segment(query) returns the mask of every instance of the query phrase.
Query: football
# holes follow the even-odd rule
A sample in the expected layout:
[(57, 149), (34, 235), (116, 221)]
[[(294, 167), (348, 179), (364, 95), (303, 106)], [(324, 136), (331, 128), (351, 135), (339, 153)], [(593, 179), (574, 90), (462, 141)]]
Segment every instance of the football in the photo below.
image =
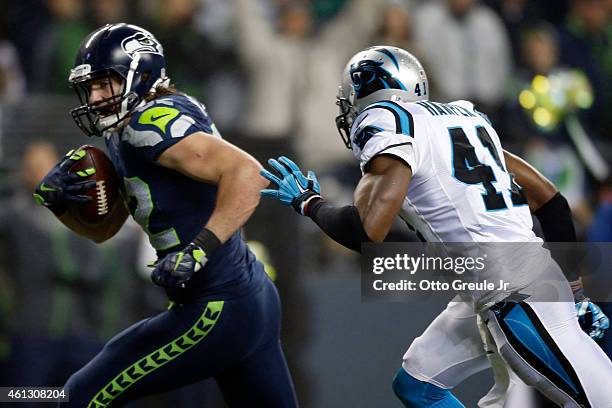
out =
[[(86, 227), (95, 227), (107, 224), (111, 216), (116, 205), (123, 205), (119, 189), (119, 181), (113, 165), (108, 156), (100, 149), (90, 145), (83, 145), (75, 151), (83, 151), (86, 153), (84, 157), (76, 162), (69, 170), (72, 173), (85, 172), (81, 174), (94, 173), (81, 179), (84, 181), (91, 180), (96, 182), (95, 187), (84, 193), (92, 199), (86, 203), (77, 203), (69, 205), (68, 210), (68, 214), (76, 221)], [(94, 169), (94, 172), (88, 169)]]

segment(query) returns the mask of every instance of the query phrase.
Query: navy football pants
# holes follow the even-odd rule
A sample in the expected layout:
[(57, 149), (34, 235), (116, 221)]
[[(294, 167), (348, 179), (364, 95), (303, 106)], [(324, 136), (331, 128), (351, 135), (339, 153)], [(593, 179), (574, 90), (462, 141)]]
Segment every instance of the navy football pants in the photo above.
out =
[(110, 340), (96, 357), (68, 380), (69, 403), (61, 403), (60, 407), (116, 407), (143, 396), (167, 391), (211, 377), (216, 379), (229, 406), (234, 407), (260, 406), (284, 408), (297, 406), (294, 389), (280, 344), (280, 303), (275, 286), (267, 278), (265, 283), (242, 297), (223, 301), (197, 301), (182, 305), (175, 305), (167, 311), (133, 325)]

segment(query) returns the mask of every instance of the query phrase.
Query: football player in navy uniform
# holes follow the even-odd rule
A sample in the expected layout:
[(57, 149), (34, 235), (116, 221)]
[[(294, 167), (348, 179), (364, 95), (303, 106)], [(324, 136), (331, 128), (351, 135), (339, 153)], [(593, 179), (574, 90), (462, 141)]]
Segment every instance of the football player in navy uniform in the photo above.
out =
[[(154, 283), (165, 288), (172, 305), (167, 311), (137, 323), (110, 340), (96, 357), (68, 380), (69, 403), (61, 405), (80, 408), (118, 406), (143, 396), (166, 391), (212, 377), (216, 379), (229, 406), (293, 407), (297, 405), (294, 389), (280, 344), (280, 303), (276, 289), (242, 239), (239, 231), (258, 205), (260, 191), (268, 182), (259, 175), (261, 165), (248, 154), (222, 139), (201, 102), (175, 90), (166, 75), (163, 48), (150, 32), (134, 25), (114, 24), (95, 29), (81, 44), (69, 80), (82, 104), (71, 112), (76, 123), (87, 135), (104, 137), (108, 151), (117, 173), (123, 182), (122, 194), (131, 214), (147, 234), (158, 255), (151, 277)], [(39, 184), (36, 194), (38, 200), (53, 211), (64, 223), (79, 233), (98, 241), (108, 239), (120, 228), (128, 213), (116, 216), (105, 234), (79, 225), (66, 215), (67, 203), (87, 201), (83, 192), (92, 187), (92, 181), (81, 181), (80, 176), (67, 171), (71, 165), (82, 158), (78, 152), (67, 155)]]

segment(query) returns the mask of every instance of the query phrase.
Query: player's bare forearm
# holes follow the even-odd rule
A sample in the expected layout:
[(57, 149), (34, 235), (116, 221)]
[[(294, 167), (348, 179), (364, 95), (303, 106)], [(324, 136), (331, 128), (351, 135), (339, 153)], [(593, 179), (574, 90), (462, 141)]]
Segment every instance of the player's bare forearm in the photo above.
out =
[(260, 198), (259, 191), (269, 183), (259, 173), (261, 166), (252, 156), (235, 146), (217, 137), (201, 132), (197, 132), (169, 148), (160, 155), (158, 163), (166, 167), (174, 169), (190, 177), (203, 182), (214, 184), (218, 186), (215, 208), (205, 227), (214, 233), (221, 242), (225, 241), (247, 221), (257, 206)]
[(534, 213), (554, 197), (557, 192), (555, 185), (528, 163), (519, 157), (504, 150), (504, 157), (508, 171), (513, 174), (516, 182), (521, 188), (527, 199), (531, 212)]
[(246, 159), (239, 162), (222, 174), (219, 182), (215, 209), (206, 226), (223, 242), (230, 237), (233, 233), (244, 225), (255, 210), (260, 200), (260, 190), (266, 187), (268, 182), (258, 174), (261, 167), (254, 159)]
[(354, 193), (354, 201), (357, 208), (365, 230), (369, 238), (375, 242), (382, 242), (387, 235), (396, 217), (400, 210), (407, 193), (408, 187), (412, 174), (410, 167), (400, 160), (390, 156), (380, 155), (371, 161), (366, 172), (360, 181)]
[(74, 232), (97, 243), (101, 243), (113, 237), (122, 227), (129, 214), (122, 200), (117, 200), (115, 205), (108, 217), (109, 222), (103, 225), (87, 226), (78, 222), (72, 217), (66, 214), (57, 217), (65, 226)]

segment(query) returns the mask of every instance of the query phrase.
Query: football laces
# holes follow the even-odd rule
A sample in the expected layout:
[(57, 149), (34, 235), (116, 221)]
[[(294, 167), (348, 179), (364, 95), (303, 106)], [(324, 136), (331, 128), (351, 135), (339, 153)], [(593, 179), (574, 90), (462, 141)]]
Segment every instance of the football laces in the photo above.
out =
[(106, 215), (109, 211), (108, 205), (108, 201), (106, 189), (105, 182), (104, 180), (100, 180), (96, 182), (97, 209), (98, 215)]

